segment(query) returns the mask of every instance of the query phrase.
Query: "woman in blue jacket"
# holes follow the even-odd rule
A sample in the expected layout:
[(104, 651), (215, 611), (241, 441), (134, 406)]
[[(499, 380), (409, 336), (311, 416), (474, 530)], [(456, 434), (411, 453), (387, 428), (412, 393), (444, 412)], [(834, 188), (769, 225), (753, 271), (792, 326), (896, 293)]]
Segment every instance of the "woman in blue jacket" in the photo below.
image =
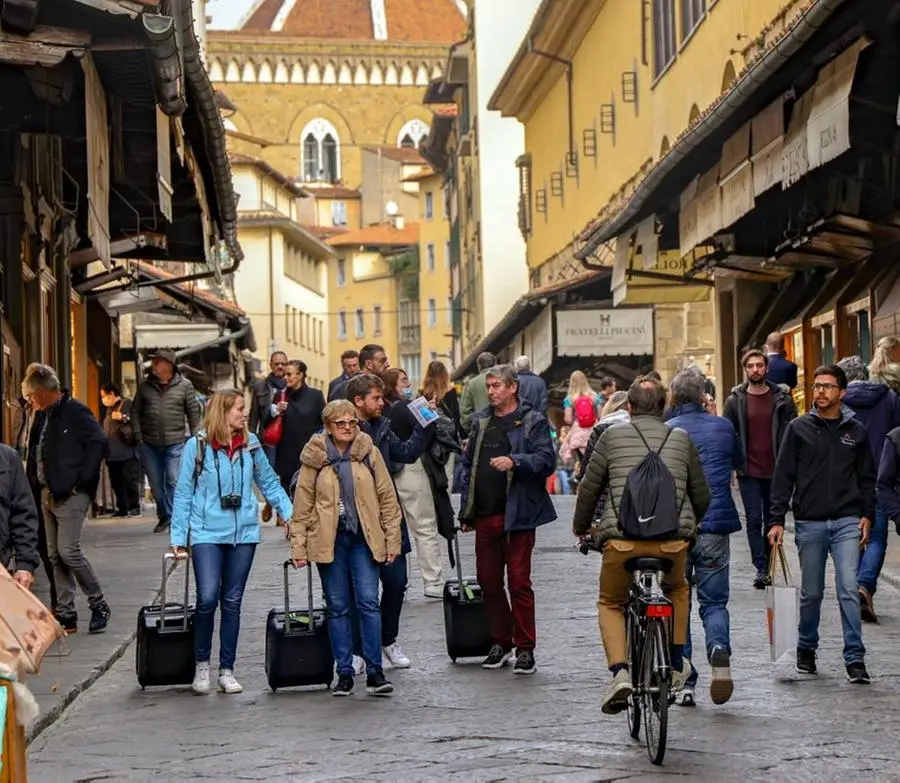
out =
[(214, 393), (206, 410), (203, 432), (185, 443), (174, 499), (169, 542), (176, 557), (186, 557), (189, 547), (194, 567), (197, 595), (195, 622), (195, 675), (192, 687), (196, 693), (208, 693), (210, 689), (210, 660), (216, 606), (221, 602), (220, 643), (218, 690), (227, 693), (240, 693), (243, 689), (233, 673), (239, 629), (242, 598), (260, 535), (259, 505), (252, 486), (255, 482), (268, 502), (283, 520), (291, 519), (292, 506), (255, 435), (249, 434), (243, 395), (237, 389)]

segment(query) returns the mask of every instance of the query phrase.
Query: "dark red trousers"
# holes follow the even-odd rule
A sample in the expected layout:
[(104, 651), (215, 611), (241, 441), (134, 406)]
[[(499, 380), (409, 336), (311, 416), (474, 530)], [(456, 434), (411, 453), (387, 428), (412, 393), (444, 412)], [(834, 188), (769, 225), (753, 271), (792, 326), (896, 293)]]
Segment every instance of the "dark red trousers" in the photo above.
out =
[[(482, 588), (493, 642), (507, 651), (514, 647), (519, 651), (533, 651), (536, 643), (535, 620), (535, 603), (531, 580), (531, 559), (535, 541), (535, 530), (505, 533), (503, 514), (476, 519), (476, 541), (475, 545), (477, 578)], [(509, 586), (509, 600), (504, 585), (505, 575)]]

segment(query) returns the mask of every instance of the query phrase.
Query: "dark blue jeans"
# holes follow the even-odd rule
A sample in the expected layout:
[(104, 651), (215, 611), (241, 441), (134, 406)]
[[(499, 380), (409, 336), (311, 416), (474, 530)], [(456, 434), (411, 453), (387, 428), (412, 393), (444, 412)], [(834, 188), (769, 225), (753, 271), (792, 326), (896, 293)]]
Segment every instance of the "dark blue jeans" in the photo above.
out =
[(335, 541), (333, 562), (318, 565), (326, 599), (329, 636), (338, 674), (353, 676), (353, 629), (358, 626), (361, 642), (361, 653), (366, 663), (367, 674), (371, 676), (382, 671), (381, 632), (381, 618), (378, 601), (379, 567), (362, 535), (339, 530)]
[(858, 584), (866, 589), (871, 594), (875, 594), (877, 587), (877, 582), (885, 560), (888, 537), (888, 530), (889, 522), (887, 514), (880, 505), (876, 510), (876, 516), (871, 528), (869, 541), (865, 549), (861, 554), (860, 559), (858, 577)]
[(766, 537), (766, 531), (770, 513), (770, 501), (771, 479), (765, 479), (742, 476), (739, 480), (740, 492), (745, 512), (747, 536), (753, 563), (758, 575), (763, 576), (767, 574), (770, 546)]
[(210, 661), (216, 606), (220, 605), (220, 646), (219, 661), (220, 669), (234, 669), (236, 650), (239, 633), (242, 598), (255, 554), (256, 544), (225, 545), (213, 544), (195, 544), (191, 549), (197, 592), (197, 601), (195, 619), (195, 661), (200, 662)]
[(174, 494), (179, 472), (184, 443), (167, 446), (153, 446), (145, 443), (140, 445), (140, 455), (157, 508), (157, 517), (159, 521), (169, 523), (171, 516)]
[[(400, 554), (392, 565), (383, 564), (379, 566), (380, 570), (381, 596), (380, 606), (381, 620), (381, 646), (386, 647), (396, 642), (399, 635), (400, 620), (408, 579), (407, 554)], [(354, 638), (354, 654), (362, 656), (362, 649), (358, 629), (358, 623), (354, 622), (353, 626)], [(351, 614), (356, 610), (351, 609)]]
[[(731, 655), (730, 634), (730, 619), (727, 607), (730, 589), (729, 581), (730, 565), (730, 542), (728, 534), (710, 534), (702, 533), (693, 549), (688, 554), (686, 574), (689, 584), (696, 586), (700, 617), (703, 625), (708, 660), (715, 646), (724, 647)], [(688, 659), (692, 658), (692, 639), (689, 619), (684, 654)], [(693, 666), (687, 683), (691, 688), (696, 685), (698, 674)]]

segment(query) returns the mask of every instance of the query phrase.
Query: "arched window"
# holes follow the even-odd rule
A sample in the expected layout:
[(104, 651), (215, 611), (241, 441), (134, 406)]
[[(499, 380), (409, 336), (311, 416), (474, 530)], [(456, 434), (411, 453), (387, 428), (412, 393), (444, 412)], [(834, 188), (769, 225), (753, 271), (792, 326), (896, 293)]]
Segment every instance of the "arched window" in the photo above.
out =
[(397, 146), (408, 148), (418, 148), (423, 140), (427, 137), (430, 131), (429, 126), (424, 122), (418, 119), (414, 119), (406, 123), (401, 129), (398, 135)]
[(340, 142), (338, 133), (332, 124), (320, 117), (307, 124), (301, 135), (302, 153), (302, 170), (304, 182), (337, 182), (340, 178)]

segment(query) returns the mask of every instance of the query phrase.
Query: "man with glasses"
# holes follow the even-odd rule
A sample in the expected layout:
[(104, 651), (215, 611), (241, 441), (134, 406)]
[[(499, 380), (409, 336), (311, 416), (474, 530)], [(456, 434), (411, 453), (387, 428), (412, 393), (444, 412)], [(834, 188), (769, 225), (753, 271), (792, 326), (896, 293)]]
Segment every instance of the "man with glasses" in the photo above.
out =
[[(251, 433), (256, 434), (262, 442), (263, 433), (270, 422), (283, 414), (287, 406), (287, 401), (274, 402), (276, 396), (286, 388), (285, 373), (288, 357), (283, 351), (274, 351), (270, 358), (270, 373), (264, 378), (254, 381), (248, 426)], [(263, 449), (270, 464), (274, 469), (276, 447), (263, 445)], [(266, 502), (262, 514), (263, 522), (271, 521), (272, 507)]]
[(772, 500), (768, 539), (773, 547), (782, 545), (785, 516), (790, 505), (795, 521), (795, 533), (801, 568), (800, 618), (798, 630), (797, 671), (808, 674), (816, 674), (816, 652), (819, 641), (819, 624), (827, 557), (831, 555), (835, 573), (835, 585), (841, 616), (844, 644), (843, 656), (848, 680), (856, 684), (868, 684), (870, 680), (864, 661), (865, 654), (857, 579), (860, 550), (867, 542), (876, 504), (875, 491), (876, 478), (866, 428), (842, 402), (847, 386), (846, 374), (838, 365), (827, 365), (815, 369), (813, 386), (814, 408), (807, 414), (789, 423), (776, 463), (772, 484)]
[(336, 385), (329, 393), (329, 401), (340, 399), (349, 399), (352, 403), (352, 398), (349, 393), (349, 385), (359, 373), (366, 374), (372, 374), (379, 377), (391, 367), (384, 347), (376, 344), (367, 344), (361, 348), (358, 357), (358, 373)]
[(769, 358), (760, 350), (750, 350), (745, 353), (741, 361), (746, 377), (745, 383), (734, 388), (724, 404), (723, 415), (731, 421), (744, 449), (744, 469), (739, 472), (739, 486), (745, 512), (747, 536), (756, 573), (754, 588), (762, 590), (768, 584), (768, 558), (769, 552), (764, 533), (767, 524), (774, 463), (788, 423), (797, 416), (796, 408), (790, 394), (782, 387), (766, 379)]

